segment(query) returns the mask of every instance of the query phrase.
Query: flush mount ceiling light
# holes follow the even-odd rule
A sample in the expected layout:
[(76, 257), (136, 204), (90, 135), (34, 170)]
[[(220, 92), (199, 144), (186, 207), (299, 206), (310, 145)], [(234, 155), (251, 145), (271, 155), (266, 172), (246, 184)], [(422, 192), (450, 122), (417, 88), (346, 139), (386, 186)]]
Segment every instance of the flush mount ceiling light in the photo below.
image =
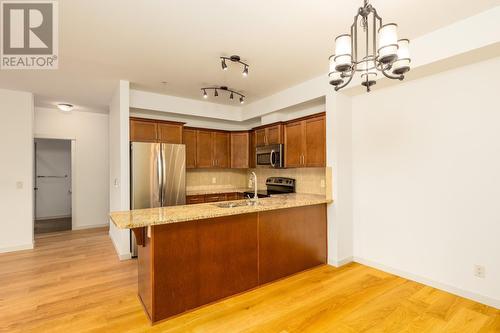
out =
[(74, 107), (72, 104), (64, 103), (60, 103), (56, 105), (58, 106), (57, 107), (62, 111), (67, 112), (71, 111)]
[(241, 61), (241, 60), (240, 56), (236, 55), (233, 55), (229, 57), (223, 57), (225, 56), (220, 57), (221, 61), (221, 66), (223, 70), (227, 70), (228, 68), (226, 61), (232, 61), (230, 62), (240, 63), (244, 68), (242, 74), (244, 77), (248, 76), (249, 66), (249, 65)]
[[(360, 73), (362, 80), (362, 85), (366, 87), (368, 92), (375, 83), (379, 71), (389, 79), (404, 80), (404, 74), (410, 70), (409, 39), (397, 39), (397, 25), (393, 23), (383, 24), (382, 19), (377, 13), (376, 9), (370, 4), (368, 0), (364, 0), (364, 6), (360, 7), (351, 26), (351, 33), (338, 36), (335, 40), (335, 54), (329, 57), (329, 74), (330, 84), (334, 86), (336, 91), (345, 87), (350, 83), (356, 72)], [(358, 36), (358, 25), (362, 29)], [(364, 50), (360, 48), (364, 42)]]
[(200, 88), (203, 93), (203, 98), (207, 99), (208, 97), (207, 91), (212, 90), (214, 90), (214, 97), (218, 97), (218, 91), (225, 91), (231, 94), (229, 96), (230, 100), (234, 99), (234, 95), (240, 96), (239, 97), (239, 101), (241, 105), (242, 103), (243, 105), (245, 96), (244, 95), (233, 90), (228, 88), (227, 86), (222, 86), (218, 87), (210, 87)]

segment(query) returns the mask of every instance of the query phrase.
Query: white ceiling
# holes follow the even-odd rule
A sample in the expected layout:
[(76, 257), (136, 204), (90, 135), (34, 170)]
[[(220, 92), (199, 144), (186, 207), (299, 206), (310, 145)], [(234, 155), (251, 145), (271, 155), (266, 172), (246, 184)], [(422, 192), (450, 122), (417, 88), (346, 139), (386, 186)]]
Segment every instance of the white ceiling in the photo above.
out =
[[(194, 0), (65, 0), (60, 2), (60, 38), (59, 69), (54, 71), (46, 70), (0, 71), (0, 88), (24, 90), (35, 92), (38, 105), (46, 106), (62, 101), (106, 110), (111, 95), (119, 79), (129, 80), (133, 88), (192, 98), (201, 98), (200, 88), (207, 85), (226, 85), (247, 95), (247, 103), (256, 100), (298, 83), (327, 72), (328, 56), (332, 53), (333, 41), (336, 35), (346, 32), (357, 9), (362, 4), (362, 0), (256, 0), (250, 1), (220, 0), (216, 1)], [(453, 0), (371, 0), (385, 22), (398, 22), (401, 37), (415, 38), (441, 27), (498, 5), (498, 0), (457, 1)], [(237, 54), (250, 64), (250, 76), (242, 78), (241, 68), (230, 63), (228, 72), (221, 71), (219, 56)], [(221, 95), (210, 101), (230, 104), (229, 100)]]

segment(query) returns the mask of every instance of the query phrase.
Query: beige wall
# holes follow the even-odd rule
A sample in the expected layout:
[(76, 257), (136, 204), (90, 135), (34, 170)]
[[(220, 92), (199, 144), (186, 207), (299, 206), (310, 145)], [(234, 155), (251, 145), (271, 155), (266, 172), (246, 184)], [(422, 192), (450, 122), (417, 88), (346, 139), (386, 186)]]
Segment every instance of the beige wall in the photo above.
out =
[[(352, 110), (353, 141), (354, 253), (364, 263), (389, 268), (410, 277), (496, 306), (500, 306), (500, 215), (499, 210), (500, 190), (500, 109), (498, 101), (499, 85), (495, 73), (500, 73), (500, 57), (438, 74), (355, 97)], [(474, 265), (485, 266), (485, 278), (474, 277)]]
[(0, 235), (0, 252), (5, 252), (33, 248), (33, 242), (33, 138), (33, 95), (27, 92), (13, 91), (0, 89), (0, 146), (0, 153), (2, 157), (0, 163), (0, 209), (2, 216), (0, 223), (1, 230)]

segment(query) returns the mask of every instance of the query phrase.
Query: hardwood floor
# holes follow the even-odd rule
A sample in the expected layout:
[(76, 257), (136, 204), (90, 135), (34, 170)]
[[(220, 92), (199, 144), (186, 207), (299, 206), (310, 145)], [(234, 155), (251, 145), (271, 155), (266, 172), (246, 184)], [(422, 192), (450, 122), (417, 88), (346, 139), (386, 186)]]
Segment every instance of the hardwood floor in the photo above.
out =
[(479, 333), (500, 332), (500, 311), (360, 264), (350, 264), (338, 269), (323, 266), (171, 319), (151, 327), (137, 297), (137, 273), (135, 261), (119, 262), (105, 228), (37, 235), (35, 250), (0, 255), (0, 332), (184, 332), (214, 332), (221, 333), (252, 332), (267, 333), (318, 332), (322, 333), (333, 332), (347, 333), (358, 332), (442, 332)]
[(67, 231), (72, 229), (72, 217), (67, 217), (65, 218), (58, 218), (42, 220), (35, 220), (34, 227), (34, 233), (37, 234), (57, 232), (63, 231)]

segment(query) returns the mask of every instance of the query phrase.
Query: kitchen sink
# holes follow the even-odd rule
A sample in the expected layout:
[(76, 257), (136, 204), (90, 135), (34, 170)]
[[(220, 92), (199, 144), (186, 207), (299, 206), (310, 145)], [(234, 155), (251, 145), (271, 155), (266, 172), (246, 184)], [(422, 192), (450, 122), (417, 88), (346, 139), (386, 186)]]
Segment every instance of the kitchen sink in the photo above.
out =
[(258, 202), (252, 201), (248, 201), (247, 199), (247, 201), (227, 202), (218, 203), (214, 204), (216, 206), (220, 208), (231, 208), (247, 206), (257, 206), (261, 204)]

